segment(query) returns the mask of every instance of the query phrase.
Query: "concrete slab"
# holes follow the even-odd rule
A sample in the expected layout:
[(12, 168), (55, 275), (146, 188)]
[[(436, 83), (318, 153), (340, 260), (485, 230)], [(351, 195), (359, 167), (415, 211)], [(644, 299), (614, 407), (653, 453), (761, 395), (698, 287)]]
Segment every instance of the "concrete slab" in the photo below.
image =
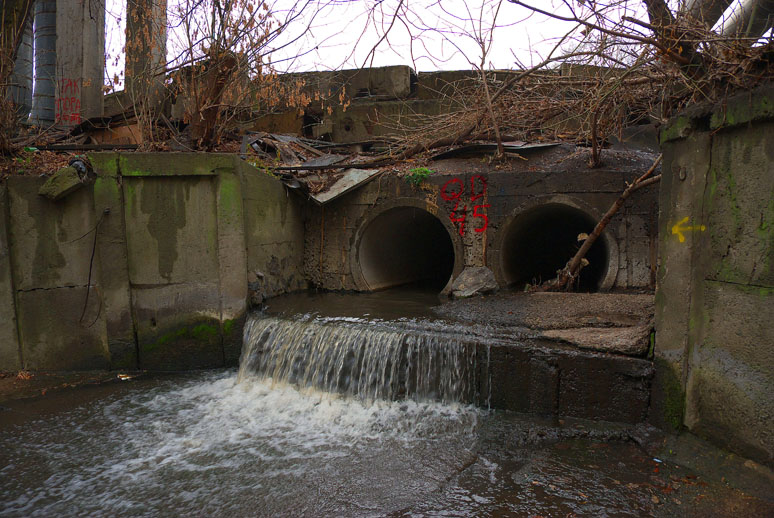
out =
[(569, 329), (555, 329), (544, 331), (543, 336), (563, 341), (583, 349), (587, 349), (624, 354), (631, 356), (644, 356), (648, 350), (652, 329), (652, 325), (617, 328), (593, 327)]
[(636, 356), (645, 354), (647, 338), (650, 332), (654, 308), (654, 298), (652, 294), (582, 293), (505, 293), (449, 302), (434, 309), (440, 316), (462, 322), (496, 326), (501, 329), (530, 329), (533, 336), (543, 336), (572, 344), (585, 349), (595, 349), (611, 353)]
[(237, 366), (242, 345), (241, 326), (239, 322), (245, 315), (248, 296), (247, 261), (244, 221), (243, 197), (239, 176), (233, 169), (219, 170), (216, 199), (217, 211), (218, 257), (220, 300), (220, 319), (222, 323), (223, 345), (226, 357), (226, 364)]
[(98, 254), (96, 259), (104, 307), (112, 369), (126, 369), (137, 368), (138, 364), (137, 346), (134, 333), (134, 324), (132, 314), (126, 236), (122, 194), (118, 179), (107, 167), (101, 170), (93, 186), (95, 212), (99, 219), (97, 243)]
[(82, 189), (58, 202), (53, 202), (38, 195), (38, 191), (45, 180), (40, 177), (8, 177), (7, 184), (10, 202), (10, 240), (15, 286), (17, 290), (49, 289), (70, 286), (85, 286), (88, 280), (93, 244), (93, 232), (96, 222), (93, 210), (92, 196), (90, 190)]
[[(125, 202), (126, 233), (130, 279), (133, 285), (152, 285), (175, 283), (198, 283), (215, 282), (218, 276), (217, 218), (214, 177), (191, 178), (161, 177), (123, 178), (123, 195)], [(212, 312), (219, 313), (216, 305)]]
[(282, 183), (248, 164), (240, 160), (237, 164), (242, 184), (245, 236), (247, 252), (247, 266), (248, 276), (255, 276), (255, 288), (261, 292), (262, 296), (267, 297), (305, 288), (308, 284), (304, 274), (303, 258), (305, 253), (304, 238), (304, 221), (301, 201), (286, 190)]
[(29, 370), (52, 370), (56, 371), (102, 369), (109, 369), (110, 361), (105, 323), (101, 315), (103, 309), (98, 291), (93, 287), (89, 289), (87, 302), (87, 289), (84, 285), (76, 287), (64, 287), (18, 292), (19, 326), (22, 345), (23, 367)]
[(219, 305), (218, 281), (176, 284), (139, 287), (133, 285), (132, 298), (139, 352), (139, 368), (149, 370), (179, 370), (220, 367), (224, 365)]

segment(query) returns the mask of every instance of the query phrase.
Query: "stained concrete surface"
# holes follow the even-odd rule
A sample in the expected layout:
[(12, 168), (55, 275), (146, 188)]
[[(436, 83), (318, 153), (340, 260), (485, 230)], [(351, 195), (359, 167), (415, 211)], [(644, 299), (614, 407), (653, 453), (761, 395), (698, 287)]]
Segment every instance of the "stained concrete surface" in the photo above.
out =
[(239, 358), (241, 326), (247, 306), (249, 273), (262, 279), (249, 287), (265, 297), (307, 287), (302, 271), (303, 249), (303, 221), (298, 199), (289, 196), (280, 182), (232, 155), (189, 153), (147, 154), (95, 153), (91, 158), (97, 181), (55, 202), (37, 194), (45, 178), (13, 176), (0, 183), (0, 311), (4, 325), (0, 334), (0, 371), (16, 372), (20, 369), (65, 370), (102, 369), (183, 369), (235, 365)]
[[(366, 228), (382, 215), (399, 208), (417, 208), (436, 218), (446, 229), (455, 254), (454, 276), (467, 267), (486, 266), (492, 270), (498, 283), (503, 287), (518, 281), (530, 283), (546, 274), (540, 267), (547, 252), (523, 237), (539, 231), (556, 233), (556, 228), (541, 228), (538, 220), (527, 222), (523, 232), (512, 231), (522, 222), (521, 216), (538, 207), (550, 205), (558, 210), (557, 219), (582, 216), (585, 223), (564, 234), (564, 243), (549, 239), (544, 245), (549, 247), (554, 261), (567, 262), (567, 249), (573, 251), (578, 247), (577, 234), (590, 233), (594, 224), (620, 195), (627, 184), (651, 166), (654, 157), (648, 153), (607, 151), (604, 168), (588, 170), (585, 151), (573, 146), (563, 145), (524, 153), (526, 160), (514, 159), (491, 164), (478, 158), (456, 158), (433, 161), (427, 165), (433, 172), (417, 186), (400, 175), (411, 175), (410, 164), (403, 164), (391, 174), (384, 174), (358, 189), (347, 193), (322, 207), (307, 206), (304, 236), (304, 274), (314, 286), (325, 289), (367, 291), (369, 286), (359, 257), (368, 256)], [(594, 265), (581, 275), (594, 274), (589, 289), (613, 289), (654, 288), (657, 210), (656, 189), (639, 192), (609, 224), (598, 245), (601, 253), (592, 257)], [(385, 241), (398, 247), (399, 237), (411, 235), (419, 227), (408, 224), (394, 224)], [(522, 263), (539, 267), (515, 276), (513, 271), (521, 266), (510, 264), (521, 257), (537, 257)], [(423, 262), (418, 246), (410, 259)], [(391, 275), (391, 285), (402, 282)], [(417, 236), (419, 240), (428, 241), (429, 237)]]
[(658, 287), (656, 295), (656, 361), (658, 369), (654, 386), (652, 418), (656, 424), (677, 427), (684, 425), (696, 433), (761, 462), (774, 466), (774, 353), (771, 324), (774, 314), (774, 141), (774, 88), (767, 86), (732, 97), (718, 106), (698, 106), (674, 118), (660, 133), (664, 157), (660, 202)]

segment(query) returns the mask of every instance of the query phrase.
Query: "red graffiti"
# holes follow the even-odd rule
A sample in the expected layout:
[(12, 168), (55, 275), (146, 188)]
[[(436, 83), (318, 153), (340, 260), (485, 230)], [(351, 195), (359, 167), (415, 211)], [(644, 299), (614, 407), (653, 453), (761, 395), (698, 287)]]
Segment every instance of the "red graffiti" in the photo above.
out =
[(473, 230), (477, 233), (481, 233), (485, 231), (488, 225), (488, 218), (486, 214), (478, 212), (479, 209), (485, 209), (491, 206), (488, 204), (483, 204), (479, 205), (475, 205), (473, 208), (473, 218), (482, 218), (483, 222), (482, 226)]
[(62, 124), (78, 124), (82, 121), (80, 113), (81, 107), (80, 94), (82, 79), (62, 78), (57, 82), (58, 90), (58, 96), (55, 100), (55, 122)]
[[(440, 194), (442, 199), (448, 202), (454, 202), (454, 206), (450, 210), (449, 218), (458, 229), (460, 236), (464, 236), (465, 228), (465, 224), (468, 209), (466, 203), (460, 210), (460, 202), (465, 190), (465, 183), (459, 178), (452, 178), (443, 185), (440, 190)], [(485, 196), (487, 189), (487, 179), (481, 175), (473, 175), (470, 179), (470, 201), (473, 202), (479, 198)], [(485, 209), (489, 208), (490, 204), (477, 204), (473, 206), (472, 217), (484, 220), (479, 227), (474, 227), (474, 232), (481, 233), (485, 231), (488, 226), (488, 219)]]
[[(447, 201), (458, 200), (462, 194), (464, 190), (464, 185), (462, 181), (458, 178), (452, 178), (444, 184), (441, 190), (441, 197)], [(459, 184), (459, 190), (450, 194), (449, 193), (448, 189), (451, 184)]]
[[(471, 201), (474, 201), (484, 195), (487, 189), (487, 182), (486, 178), (481, 175), (473, 175), (470, 180), (471, 197)], [(477, 181), (480, 184), (481, 188), (480, 192), (476, 193), (476, 185)]]
[(59, 92), (60, 96), (71, 95), (78, 95), (80, 88), (79, 83), (83, 81), (81, 79), (63, 78), (59, 80)]

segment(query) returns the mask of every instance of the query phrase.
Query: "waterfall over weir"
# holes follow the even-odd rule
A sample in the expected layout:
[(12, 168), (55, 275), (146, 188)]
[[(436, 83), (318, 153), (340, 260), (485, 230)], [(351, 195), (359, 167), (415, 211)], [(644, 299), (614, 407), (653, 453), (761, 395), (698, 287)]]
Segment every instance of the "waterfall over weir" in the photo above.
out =
[(365, 401), (410, 399), (415, 401), (472, 402), (474, 395), (475, 347), (448, 333), (409, 325), (398, 326), (392, 321), (388, 327), (384, 322), (345, 318), (313, 318), (289, 319), (258, 315), (250, 318), (246, 324), (239, 374), (239, 380), (252, 376), (269, 379), (274, 383), (289, 383), (301, 388), (313, 388)]

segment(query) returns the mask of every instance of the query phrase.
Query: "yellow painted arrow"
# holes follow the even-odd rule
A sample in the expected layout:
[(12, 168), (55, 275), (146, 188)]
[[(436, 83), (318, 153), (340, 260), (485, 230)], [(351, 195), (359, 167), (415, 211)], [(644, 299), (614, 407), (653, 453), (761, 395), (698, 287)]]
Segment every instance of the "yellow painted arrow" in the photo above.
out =
[(706, 225), (690, 225), (682, 226), (689, 221), (689, 217), (685, 217), (672, 227), (672, 234), (676, 234), (680, 243), (685, 242), (685, 237), (683, 232), (691, 232), (700, 231), (702, 232), (706, 230)]

